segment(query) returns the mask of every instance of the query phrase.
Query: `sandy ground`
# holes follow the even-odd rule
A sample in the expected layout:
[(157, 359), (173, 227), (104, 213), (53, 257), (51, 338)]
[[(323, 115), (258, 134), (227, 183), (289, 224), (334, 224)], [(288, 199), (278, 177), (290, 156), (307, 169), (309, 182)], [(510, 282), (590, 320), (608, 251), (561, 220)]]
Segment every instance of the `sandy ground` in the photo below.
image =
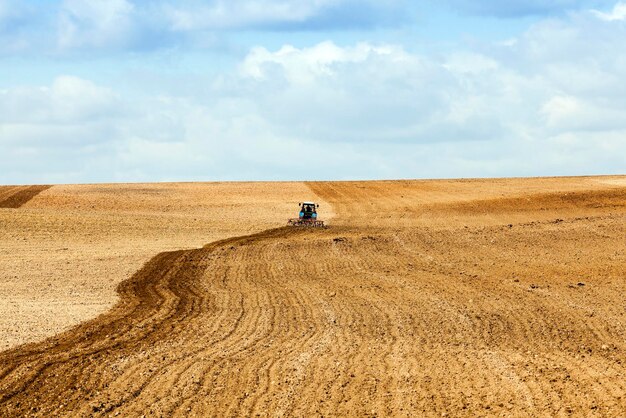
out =
[[(153, 256), (161, 251), (199, 247), (208, 242), (284, 225), (287, 218), (297, 215), (297, 202), (313, 195), (303, 183), (190, 183), (177, 184), (57, 185), (36, 195), (17, 209), (0, 208), (0, 350), (48, 337), (110, 309), (118, 299), (115, 289), (120, 282), (128, 278)], [(15, 202), (10, 196), (23, 193), (26, 187), (0, 187), (0, 201)]]
[[(0, 416), (15, 416), (421, 416), (623, 416), (626, 401), (626, 177), (604, 177), (486, 180), (292, 183), (293, 190), (331, 205), (335, 214), (328, 229), (273, 228), (249, 236), (237, 236), (196, 248), (158, 253), (118, 287), (119, 302), (105, 314), (44, 341), (20, 346), (0, 353)], [(12, 240), (57, 234), (47, 226), (38, 226), (27, 218), (39, 213), (43, 223), (54, 211), (76, 213), (77, 198), (69, 191), (43, 205), (55, 185), (1, 219), (11, 225), (25, 217)], [(113, 204), (103, 211), (121, 223), (120, 230), (137, 228), (118, 236), (124, 240), (158, 238), (167, 228), (154, 221), (123, 221), (165, 211), (166, 203), (151, 210), (145, 201), (135, 207)], [(170, 210), (194, 213), (189, 187), (203, 189), (206, 185), (170, 185), (180, 192)], [(279, 201), (284, 187), (254, 195), (252, 185), (245, 198), (268, 198), (289, 217), (294, 205)], [(49, 272), (46, 264), (23, 252), (23, 265), (31, 269), (22, 281), (38, 280), (35, 271)], [(226, 207), (222, 223), (232, 222), (234, 208)], [(107, 231), (101, 243), (117, 242), (117, 235)], [(89, 236), (76, 241), (77, 252), (89, 242)], [(172, 236), (183, 224), (166, 223)], [(44, 292), (30, 296), (47, 306)], [(113, 195), (126, 186), (112, 186), (106, 192)], [(92, 295), (111, 296), (94, 286)], [(51, 253), (44, 259), (54, 263), (58, 255)], [(283, 223), (268, 214), (267, 223)]]

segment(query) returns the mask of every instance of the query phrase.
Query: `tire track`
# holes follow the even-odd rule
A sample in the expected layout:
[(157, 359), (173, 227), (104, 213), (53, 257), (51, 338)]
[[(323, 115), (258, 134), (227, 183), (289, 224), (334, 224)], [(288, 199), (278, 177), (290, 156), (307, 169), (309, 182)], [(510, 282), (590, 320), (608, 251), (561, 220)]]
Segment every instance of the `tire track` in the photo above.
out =
[[(12, 416), (36, 412), (42, 414), (55, 411), (55, 399), (65, 399), (70, 405), (65, 406), (68, 410), (76, 406), (96, 387), (102, 387), (108, 384), (108, 376), (99, 366), (103, 356), (109, 362), (117, 357), (136, 354), (151, 344), (166, 340), (173, 329), (183, 328), (187, 322), (193, 321), (194, 307), (197, 302), (194, 287), (197, 280), (207, 266), (205, 254), (212, 254), (234, 244), (249, 243), (262, 238), (280, 236), (290, 232), (284, 229), (249, 236), (224, 240), (199, 250), (178, 251), (159, 254), (130, 279), (119, 286), (120, 302), (111, 312), (79, 326), (72, 330), (39, 344), (30, 344), (0, 354), (0, 363), (3, 367), (0, 385), (0, 411), (2, 416)], [(100, 380), (87, 380), (91, 376), (100, 376)], [(57, 385), (49, 385), (50, 380), (59, 380)], [(123, 386), (133, 379), (137, 382), (136, 376), (132, 376)], [(194, 266), (184, 270), (183, 266)], [(77, 382), (88, 383), (81, 386)], [(38, 400), (33, 406), (33, 398)], [(132, 391), (140, 391), (140, 387)], [(45, 391), (39, 392), (45, 386)]]
[[(202, 248), (158, 254), (119, 288), (120, 302), (112, 311), (49, 340), (0, 353), (0, 416), (247, 416), (264, 415), (315, 416), (518, 415), (523, 416), (567, 414), (615, 416), (626, 408), (624, 312), (613, 307), (623, 301), (624, 281), (622, 255), (626, 216), (616, 204), (613, 215), (601, 214), (580, 224), (571, 217), (557, 223), (518, 224), (513, 228), (492, 225), (493, 221), (506, 225), (501, 202), (482, 208), (491, 215), (490, 225), (415, 227), (413, 215), (419, 217), (419, 206), (412, 207), (410, 217), (394, 195), (378, 183), (370, 190), (361, 184), (319, 183), (310, 187), (337, 210), (336, 227), (316, 230), (281, 228), (212, 243)], [(616, 202), (621, 193), (607, 195), (578, 193), (577, 197)], [(572, 255), (584, 241), (589, 251), (584, 259)], [(571, 212), (572, 199), (553, 198), (549, 202), (563, 202)], [(584, 276), (588, 285), (570, 287)], [(580, 210), (596, 213), (583, 203)]]
[(0, 186), (0, 208), (18, 208), (25, 204), (40, 193), (48, 189), (53, 186), (47, 185), (34, 185), (32, 186)]
[[(432, 272), (429, 283), (420, 286), (421, 279), (415, 274), (408, 282), (413, 291), (401, 293), (383, 292), (367, 297), (369, 301), (389, 295), (387, 308), (402, 306), (424, 291), (429, 297), (414, 299), (422, 314), (428, 314), (428, 306), (439, 300), (430, 319), (424, 318), (423, 325), (413, 322), (411, 335), (421, 335), (436, 344), (419, 352), (406, 345), (406, 329), (398, 335), (400, 340), (392, 351), (408, 351), (408, 358), (419, 359), (409, 370), (415, 375), (421, 364), (427, 364), (431, 373), (441, 369), (450, 375), (433, 385), (433, 376), (426, 377), (430, 383), (421, 389), (433, 399), (418, 402), (424, 413), (456, 411), (456, 415), (474, 415), (479, 411), (512, 411), (532, 415), (542, 411), (554, 414), (566, 407), (571, 412), (613, 415), (625, 407), (623, 382), (624, 370), (621, 359), (624, 348), (623, 317), (596, 317), (592, 320), (565, 304), (562, 291), (549, 290), (551, 285), (527, 283), (525, 288), (503, 284), (502, 276), (511, 276), (511, 269), (494, 267), (500, 260), (504, 266), (511, 263), (502, 256), (503, 247), (527, 265), (534, 265), (527, 273), (550, 274), (553, 258), (567, 260), (566, 276), (599, 276), (584, 262), (571, 258), (572, 248), (563, 244), (570, 241), (575, 249), (583, 241), (589, 249), (595, 245), (610, 250), (597, 252), (607, 273), (620, 277), (620, 264), (606, 255), (613, 248), (624, 248), (624, 236), (623, 188), (609, 191), (576, 194), (562, 198), (555, 194), (549, 196), (549, 203), (541, 193), (535, 198), (524, 198), (526, 217), (543, 210), (547, 204), (574, 214), (585, 213), (586, 231), (577, 230), (575, 224), (579, 218), (566, 219), (558, 235), (551, 232), (551, 222), (529, 223), (533, 231), (524, 230), (534, 242), (549, 246), (551, 250), (537, 254), (535, 245), (528, 246), (509, 238), (494, 246), (494, 237), (502, 239), (502, 228), (484, 228), (456, 229), (453, 224), (437, 230), (403, 230), (403, 241), (395, 252), (424, 272)], [(352, 186), (345, 183), (312, 185), (315, 192), (332, 203), (341, 198), (344, 204), (338, 214), (340, 219), (362, 218), (371, 228), (361, 228), (361, 235), (373, 230), (380, 232), (383, 237), (374, 237), (378, 243), (385, 235), (397, 238), (395, 227), (375, 229), (388, 223), (387, 216), (376, 216), (380, 212), (400, 218), (388, 193), (381, 195), (379, 187), (371, 195), (358, 191), (358, 199), (370, 205), (365, 216), (362, 205), (354, 209), (345, 204), (345, 195)], [(584, 375), (600, 376), (605, 369), (604, 379), (582, 381), (551, 375), (550, 370), (576, 370), (579, 354), (572, 346), (575, 342), (593, 345), (594, 352), (588, 351)], [(482, 213), (490, 214), (490, 222), (508, 223), (509, 205), (507, 201), (480, 202)], [(355, 258), (378, 262), (368, 264), (369, 271), (380, 271), (384, 264), (383, 253), (391, 252), (390, 259), (400, 262), (390, 245), (380, 245), (375, 258), (365, 252)], [(594, 244), (588, 242), (594, 228), (608, 222), (613, 224), (613, 233), (601, 235), (604, 240), (612, 236), (612, 241), (594, 240)], [(435, 270), (428, 266), (433, 263), (415, 257), (415, 250), (434, 256)], [(608, 356), (614, 360), (607, 365), (600, 345), (619, 351)], [(469, 319), (467, 328), (455, 321), (456, 312)], [(401, 405), (416, 405), (405, 398), (391, 409), (397, 414)], [(604, 311), (615, 303), (616, 299), (593, 307)], [(475, 238), (478, 234), (491, 240), (481, 246)], [(457, 280), (467, 272), (468, 266), (472, 271), (469, 280)], [(391, 379), (388, 387), (394, 391), (399, 385)], [(520, 383), (525, 389), (521, 398), (517, 394)], [(561, 332), (563, 326), (569, 329), (565, 339)], [(520, 373), (519, 362), (524, 362), (524, 373)], [(461, 350), (449, 351), (453, 347), (466, 347)], [(578, 395), (581, 391), (586, 393), (584, 400)], [(473, 260), (463, 259), (471, 253)]]

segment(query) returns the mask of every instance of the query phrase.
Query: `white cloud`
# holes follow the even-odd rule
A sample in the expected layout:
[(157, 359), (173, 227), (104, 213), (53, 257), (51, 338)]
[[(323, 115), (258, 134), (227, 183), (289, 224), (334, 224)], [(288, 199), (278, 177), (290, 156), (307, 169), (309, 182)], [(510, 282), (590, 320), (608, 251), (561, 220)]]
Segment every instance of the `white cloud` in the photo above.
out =
[(218, 29), (283, 22), (302, 22), (315, 16), (324, 9), (338, 4), (340, 0), (311, 0), (304, 2), (297, 0), (215, 0), (207, 2), (192, 2), (168, 3), (164, 5), (166, 16), (174, 30), (186, 31), (200, 29)]
[[(173, 46), (188, 48), (205, 47), (216, 48), (216, 40), (238, 30), (285, 31), (368, 28), (384, 25), (402, 26), (407, 20), (407, 0), (389, 0), (382, 2), (371, 0), (199, 0), (161, 0), (146, 2), (130, 0), (57, 0), (42, 2), (36, 1), (0, 0), (0, 54), (31, 53), (78, 56), (84, 54), (91, 56), (119, 51), (163, 50)], [(218, 44), (224, 48), (224, 41)]]
[(556, 127), (564, 124), (571, 124), (572, 121), (576, 121), (580, 116), (585, 114), (585, 106), (576, 97), (556, 96), (549, 99), (542, 107), (542, 111), (547, 119), (547, 125), (551, 127)]
[(244, 60), (240, 68), (242, 74), (256, 79), (262, 79), (272, 76), (272, 68), (280, 67), (289, 81), (295, 83), (303, 83), (312, 82), (322, 76), (330, 76), (334, 75), (333, 66), (348, 63), (362, 63), (374, 55), (385, 56), (393, 60), (400, 60), (407, 57), (400, 48), (389, 46), (374, 46), (367, 43), (360, 43), (353, 47), (342, 48), (327, 40), (312, 47), (299, 49), (287, 44), (275, 52), (271, 52), (262, 47), (253, 48)]
[(626, 3), (618, 2), (614, 7), (612, 11), (607, 13), (595, 10), (592, 12), (599, 18), (606, 21), (622, 21), (626, 20)]
[[(511, 42), (448, 48), (446, 53), (418, 53), (405, 46), (364, 42), (346, 45), (328, 41), (305, 47), (252, 48), (234, 68), (228, 67), (217, 77), (199, 74), (156, 77), (149, 81), (139, 76), (121, 85), (132, 85), (140, 94), (125, 93), (119, 88), (101, 86), (81, 78), (62, 76), (48, 86), (13, 88), (0, 92), (0, 142), (2, 146), (0, 182), (56, 179), (68, 172), (66, 181), (123, 180), (442, 177), (611, 173), (626, 171), (626, 59), (626, 27), (600, 19), (589, 11), (540, 22)], [(24, 158), (46, 161), (43, 166), (33, 163), (19, 164)], [(302, 167), (315, 167), (303, 173)]]
[[(449, 55), (444, 66), (447, 69), (453, 72), (470, 74), (473, 73), (482, 73), (498, 69), (499, 65), (497, 61), (493, 59), (480, 54), (465, 51), (463, 52), (457, 52)], [(512, 44), (506, 44), (505, 42), (504, 46), (511, 46)]]
[(126, 43), (133, 29), (133, 13), (135, 9), (132, 3), (126, 0), (64, 0), (59, 11), (58, 30), (58, 44), (62, 49), (82, 47), (107, 47), (113, 45), (122, 45)]
[(0, 150), (0, 164), (3, 168), (0, 178), (0, 182), (11, 182), (13, 178), (20, 182), (83, 181), (88, 178), (93, 179), (104, 171), (94, 171), (89, 162), (104, 159), (115, 161), (115, 141), (125, 141), (125, 135), (120, 128), (127, 119), (127, 114), (118, 96), (109, 89), (79, 78), (70, 76), (60, 76), (48, 86), (34, 87), (16, 87), (0, 92)]
[(595, 103), (591, 100), (580, 97), (564, 96), (554, 96), (546, 101), (542, 108), (542, 112), (546, 121), (546, 128), (558, 134), (569, 133), (583, 133), (587, 131), (596, 131), (608, 133), (612, 131), (626, 128), (626, 107), (623, 106), (619, 107), (606, 103)]
[(0, 93), (0, 123), (27, 124), (53, 124), (58, 125), (80, 123), (120, 115), (121, 111), (117, 96), (110, 89), (96, 85), (90, 81), (71, 76), (58, 76), (50, 86), (36, 87), (16, 87)]
[(338, 28), (369, 27), (388, 24), (398, 25), (405, 22), (408, 1), (404, 0), (387, 0), (383, 1), (367, 0), (252, 0), (186, 0), (177, 2), (168, 1), (161, 3), (162, 14), (172, 30), (179, 31), (238, 29), (303, 29)]

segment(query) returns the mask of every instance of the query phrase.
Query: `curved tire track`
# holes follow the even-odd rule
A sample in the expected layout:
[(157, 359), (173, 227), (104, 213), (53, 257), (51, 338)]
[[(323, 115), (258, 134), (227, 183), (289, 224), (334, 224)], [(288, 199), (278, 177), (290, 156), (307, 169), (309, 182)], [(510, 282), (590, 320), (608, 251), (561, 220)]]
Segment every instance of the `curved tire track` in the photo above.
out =
[[(575, 219), (517, 225), (512, 229), (499, 226), (464, 228), (406, 228), (411, 219), (404, 218), (392, 228), (386, 211), (396, 205), (394, 195), (377, 186), (369, 195), (367, 188), (325, 183), (311, 188), (339, 209), (338, 227), (316, 230), (282, 228), (216, 242), (198, 249), (160, 253), (118, 288), (120, 302), (110, 312), (42, 343), (26, 345), (0, 354), (0, 416), (250, 416), (268, 414), (294, 416), (331, 415), (440, 415), (445, 412), (458, 416), (495, 415), (561, 415), (570, 410), (583, 415), (617, 415), (626, 408), (625, 372), (626, 330), (621, 326), (622, 312), (611, 308), (622, 301), (624, 251), (618, 247), (626, 232), (623, 212), (589, 218), (582, 224)], [(385, 217), (349, 219), (354, 203), (371, 201), (372, 211)], [(566, 286), (582, 275), (593, 283), (583, 290)], [(587, 259), (577, 258), (578, 245), (584, 241), (588, 248)], [(617, 191), (607, 197), (612, 202), (624, 191)]]

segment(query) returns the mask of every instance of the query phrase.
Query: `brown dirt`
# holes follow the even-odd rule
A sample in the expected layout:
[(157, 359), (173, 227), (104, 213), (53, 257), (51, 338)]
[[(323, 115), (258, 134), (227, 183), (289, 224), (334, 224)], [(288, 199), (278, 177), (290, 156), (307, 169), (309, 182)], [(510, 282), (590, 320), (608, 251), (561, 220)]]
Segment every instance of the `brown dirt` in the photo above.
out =
[(40, 193), (51, 187), (47, 185), (35, 185), (33, 186), (0, 186), (0, 208), (19, 208)]
[(293, 217), (299, 199), (312, 197), (310, 190), (301, 183), (204, 183), (166, 184), (57, 185), (41, 193), (18, 209), (0, 209), (0, 350), (49, 337), (109, 310), (118, 300), (116, 285), (132, 275), (157, 253), (170, 250), (197, 248), (208, 242), (285, 225), (287, 217)]
[(449, 181), (310, 183), (309, 187), (324, 201), (331, 202), (337, 214), (328, 230), (284, 228), (218, 241), (201, 248), (160, 253), (118, 288), (121, 301), (108, 313), (43, 342), (25, 345), (0, 353), (0, 415), (139, 416), (245, 416), (260, 415), (443, 416), (620, 416), (626, 408), (626, 205), (626, 188), (619, 178), (586, 178)]

